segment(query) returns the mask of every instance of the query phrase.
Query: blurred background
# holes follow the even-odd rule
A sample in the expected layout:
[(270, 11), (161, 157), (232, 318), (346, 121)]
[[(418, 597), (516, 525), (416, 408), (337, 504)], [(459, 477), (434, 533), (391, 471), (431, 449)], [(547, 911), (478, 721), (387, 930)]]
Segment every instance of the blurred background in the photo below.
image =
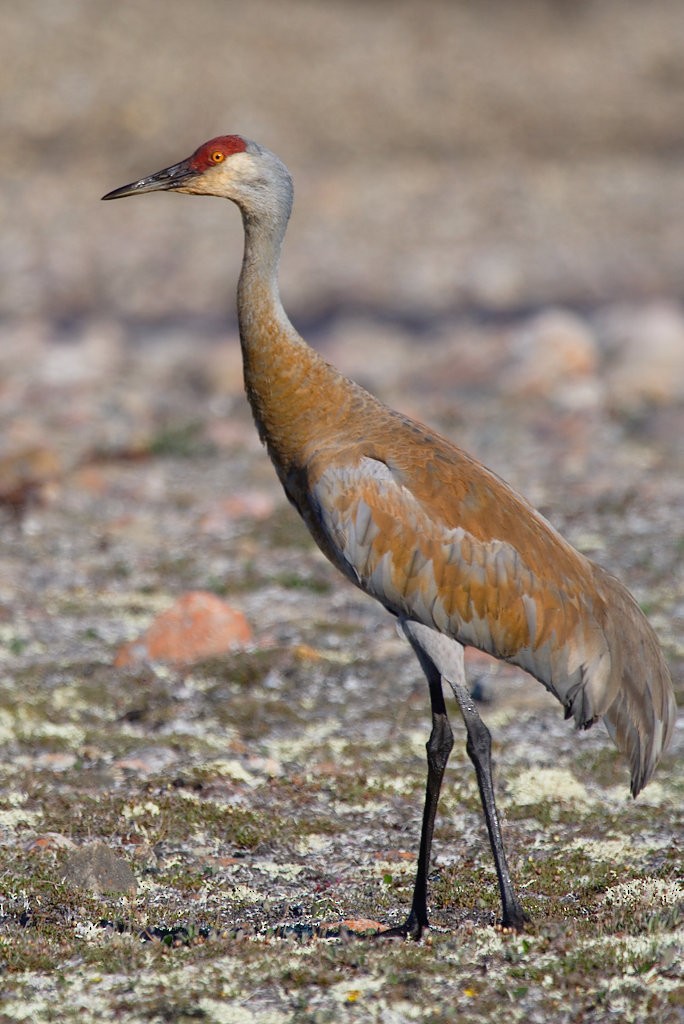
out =
[[(251, 453), (275, 502), (284, 502), (261, 457), (242, 394), (233, 300), (243, 244), (239, 214), (224, 201), (161, 195), (101, 205), (102, 193), (181, 159), (217, 133), (241, 132), (278, 152), (293, 174), (297, 196), (280, 275), (285, 305), (299, 330), (331, 359), (393, 404), (440, 427), (519, 487), (590, 553), (609, 562), (651, 566), (654, 581), (667, 569), (666, 629), (682, 611), (681, 574), (672, 585), (672, 565), (680, 565), (684, 410), (684, 247), (681, 243), (684, 202), (684, 22), (680, 0), (517, 0), (395, 2), (175, 0), (30, 0), (4, 5), (0, 38), (0, 269), (0, 502), (18, 516), (90, 488), (94, 517), (105, 516), (112, 480), (81, 471), (103, 459), (186, 453), (196, 442), (228, 464), (236, 451)], [(653, 543), (640, 555), (618, 538), (631, 528)], [(612, 523), (590, 523), (606, 506), (621, 511), (612, 547)], [(235, 466), (228, 490), (242, 486)], [(217, 478), (205, 474), (207, 498)]]
[[(381, 608), (344, 582), (318, 551), (287, 502), (258, 440), (243, 392), (234, 298), (243, 247), (239, 213), (223, 200), (161, 194), (101, 204), (102, 194), (185, 158), (210, 137), (237, 131), (277, 152), (293, 174), (296, 198), (280, 275), (285, 308), (308, 341), (388, 403), (440, 429), (522, 491), (577, 547), (624, 579), (658, 631), (682, 702), (684, 669), (684, 5), (676, 0), (0, 0), (0, 871), (18, 950), (3, 942), (0, 968), (14, 970), (17, 1016), (31, 1014), (31, 985), (47, 1000), (35, 1019), (78, 1013), (97, 994), (95, 1019), (181, 1019), (156, 976), (142, 984), (139, 960), (115, 946), (96, 959), (93, 932), (131, 913), (130, 938), (179, 923), (186, 937), (244, 920), (250, 934), (278, 923), (377, 914), (406, 905), (420, 808), (429, 707), (415, 662)], [(433, 970), (449, 972), (441, 997), (446, 1021), (456, 1012), (501, 1016), (501, 991), (520, 1020), (673, 1019), (677, 968), (683, 729), (639, 803), (626, 802), (626, 771), (602, 728), (575, 734), (544, 690), (510, 668), (469, 652), (470, 678), (494, 732), (497, 778), (513, 859), (543, 941), (498, 955), (492, 942), (429, 947), (430, 969), (396, 949), (379, 985), (439, 1016)], [(331, 958), (312, 968), (286, 948), (282, 975), (230, 938), (201, 954), (201, 968), (173, 953), (171, 990), (183, 991), (188, 1019), (206, 1011), (196, 992), (233, 992), (244, 977), (237, 1013), (264, 1004), (263, 1021), (287, 1003), (306, 1015), (297, 979), (336, 994), (332, 1019), (373, 1010), (354, 951), (345, 995)], [(451, 866), (434, 901), (441, 924), (493, 919), (495, 897), (474, 780), (459, 738), (438, 822), (438, 864)], [(183, 662), (151, 658), (139, 638), (175, 600), (200, 589), (246, 616), (247, 649), (209, 659), (192, 644), (211, 632), (205, 621), (182, 634)], [(63, 853), (99, 839), (126, 856), (144, 881), (135, 898), (63, 902)], [(166, 621), (168, 646), (180, 647), (179, 630)], [(558, 964), (566, 986), (547, 985)]]
[(593, 308), (600, 302), (680, 297), (684, 266), (679, 213), (683, 204), (684, 25), (678, 0), (643, 3), (620, 0), (485, 0), (481, 3), (343, 2), (202, 0), (194, 5), (148, 0), (29, 0), (18, 9), (6, 4), (0, 43), (3, 140), (0, 158), (2, 218), (0, 300), (3, 316), (72, 320), (92, 316), (170, 319), (190, 313), (224, 318), (241, 254), (238, 215), (215, 204), (180, 203), (176, 197), (103, 208), (96, 201), (109, 188), (176, 161), (214, 135), (238, 131), (278, 152), (294, 174), (298, 195), (283, 272), (283, 285), (292, 314), (318, 314), (361, 306), (373, 312), (400, 311), (424, 318), (464, 310), (518, 311), (550, 302)]

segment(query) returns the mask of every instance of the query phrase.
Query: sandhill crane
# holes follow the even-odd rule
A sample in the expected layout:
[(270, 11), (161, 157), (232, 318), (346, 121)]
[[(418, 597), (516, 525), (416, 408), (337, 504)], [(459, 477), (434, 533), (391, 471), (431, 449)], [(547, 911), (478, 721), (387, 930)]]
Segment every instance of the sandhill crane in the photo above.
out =
[(617, 580), (576, 551), (542, 516), (496, 475), (437, 433), (389, 408), (323, 360), (294, 330), (281, 304), (276, 276), (293, 198), (292, 180), (284, 164), (267, 149), (236, 134), (213, 138), (185, 160), (105, 195), (109, 199), (165, 190), (230, 198), (241, 210), (246, 241), (237, 297), (246, 393), (260, 434), (286, 493), (324, 554), (349, 580), (395, 615), (427, 678), (433, 725), (427, 745), (427, 783), (416, 877), (410, 914), (403, 925), (380, 934), (419, 938), (428, 926), (427, 879), (436, 808), (453, 739), (442, 688), (448, 682), (465, 721), (468, 753), (474, 765), (500, 888), (503, 927), (520, 930), (527, 919), (510, 878), (494, 796), (489, 734), (466, 687), (462, 647), (469, 644), (531, 673), (559, 700), (578, 728), (587, 728), (602, 717), (619, 750), (629, 759), (633, 795), (647, 783), (671, 734), (676, 712), (671, 681), (655, 634), (631, 595)]

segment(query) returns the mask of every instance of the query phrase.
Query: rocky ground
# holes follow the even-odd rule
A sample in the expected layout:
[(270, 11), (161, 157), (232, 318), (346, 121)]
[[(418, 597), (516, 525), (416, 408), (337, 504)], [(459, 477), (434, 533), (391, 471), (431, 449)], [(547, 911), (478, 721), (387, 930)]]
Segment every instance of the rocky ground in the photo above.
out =
[[(438, 427), (522, 490), (576, 546), (618, 574), (632, 589), (661, 637), (680, 702), (684, 699), (684, 351), (681, 9), (679, 3), (314, 4), (122, 3), (34, 2), (3, 15), (0, 282), (0, 747), (0, 1019), (247, 1022), (410, 1021), (679, 1021), (683, 1020), (682, 723), (655, 779), (635, 803), (627, 797), (627, 772), (600, 727), (578, 736), (536, 682), (474, 656), (469, 669), (495, 740), (497, 786), (514, 873), (532, 920), (523, 936), (496, 931), (497, 897), (472, 768), (457, 741), (441, 804), (431, 888), (433, 931), (427, 944), (383, 944), (353, 938), (366, 921), (399, 922), (409, 902), (421, 810), (428, 711), (424, 683), (385, 614), (335, 575), (288, 508), (256, 436), (244, 401), (232, 298), (240, 257), (240, 225), (234, 210), (173, 195), (99, 206), (99, 194), (187, 155), (203, 139), (230, 129), (253, 135), (280, 153), (296, 176), (297, 200), (282, 273), (285, 301), (298, 327), (327, 357), (393, 405)], [(188, 649), (185, 664), (124, 654), (173, 603), (197, 591), (219, 597), (247, 621), (230, 654)]]

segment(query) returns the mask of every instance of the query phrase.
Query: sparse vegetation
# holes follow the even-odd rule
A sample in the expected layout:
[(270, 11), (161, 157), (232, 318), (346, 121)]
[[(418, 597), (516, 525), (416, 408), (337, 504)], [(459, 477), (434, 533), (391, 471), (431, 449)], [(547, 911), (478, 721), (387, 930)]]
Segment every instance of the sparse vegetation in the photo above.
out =
[[(299, 184), (282, 285), (295, 322), (324, 355), (394, 406), (438, 427), (529, 497), (569, 539), (627, 582), (660, 635), (684, 705), (684, 403), (682, 399), (682, 0), (646, 4), (280, 3), (27, 2), (2, 8), (3, 98), (10, 128), (3, 135), (0, 354), (0, 1024), (680, 1024), (684, 1018), (684, 730), (637, 802), (628, 797), (628, 771), (601, 726), (577, 735), (538, 683), (473, 661), (494, 743), (495, 779), (512, 870), (531, 922), (520, 936), (497, 931), (498, 897), (476, 782), (454, 707), (455, 741), (439, 810), (430, 883), (431, 936), (420, 945), (354, 937), (403, 920), (411, 900), (431, 716), (424, 680), (388, 617), (326, 564), (274, 478), (244, 398), (231, 295), (239, 266), (239, 219), (220, 204), (157, 199), (112, 209), (96, 201), (108, 188), (187, 151), (206, 135), (199, 122), (256, 135), (286, 158)], [(180, 668), (160, 664), (114, 669), (114, 655), (187, 589), (210, 590), (244, 612), (253, 630), (254, 647)], [(72, 857), (99, 843), (133, 870), (136, 890), (98, 893), (64, 881)]]
[[(221, 1019), (217, 1008), (248, 997), (257, 1020), (269, 1021), (270, 1006), (294, 1021), (371, 1020), (384, 1011), (428, 1021), (486, 1020), (504, 1004), (513, 1020), (530, 1020), (541, 1014), (600, 1020), (621, 1005), (637, 1021), (656, 1011), (662, 1024), (674, 1024), (681, 1010), (681, 945), (684, 928), (675, 812), (669, 795), (678, 784), (670, 757), (650, 805), (615, 801), (616, 769), (602, 741), (589, 751), (568, 749), (564, 769), (591, 787), (591, 798), (578, 803), (540, 792), (538, 802), (506, 805), (506, 825), (515, 874), (532, 920), (523, 936), (497, 933), (498, 893), (473, 787), (463, 751), (456, 751), (437, 833), (437, 859), (431, 879), (433, 933), (421, 946), (339, 935), (339, 923), (356, 917), (398, 921), (410, 901), (423, 774), (422, 735), (393, 728), (389, 683), (381, 662), (368, 659), (363, 670), (376, 680), (365, 699), (365, 714), (348, 726), (329, 716), (331, 691), (345, 673), (312, 648), (273, 647), (207, 661), (163, 678), (150, 671), (118, 675), (105, 667), (75, 663), (49, 678), (22, 668), (4, 715), (44, 717), (83, 724), (83, 746), (66, 772), (35, 764), (29, 773), (6, 760), (0, 818), (14, 841), (0, 845), (0, 965), (12, 1020), (20, 1003), (50, 1021), (52, 1003), (60, 1005), (60, 1020), (77, 1019), (77, 990), (113, 1013), (145, 1020)], [(128, 861), (139, 880), (136, 895), (97, 895), (65, 886), (60, 873), (69, 849), (48, 837), (79, 845), (102, 840)], [(496, 747), (503, 779), (529, 760), (525, 741)], [(66, 756), (70, 748), (47, 740), (47, 756)], [(663, 824), (653, 832), (655, 812)], [(564, 725), (548, 723), (561, 736)]]

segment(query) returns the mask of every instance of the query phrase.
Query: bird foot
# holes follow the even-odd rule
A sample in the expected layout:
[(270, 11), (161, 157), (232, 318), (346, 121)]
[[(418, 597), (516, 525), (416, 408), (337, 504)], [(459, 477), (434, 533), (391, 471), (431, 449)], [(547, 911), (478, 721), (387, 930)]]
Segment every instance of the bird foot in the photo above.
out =
[(429, 932), (429, 925), (427, 921), (422, 925), (412, 910), (406, 921), (401, 925), (388, 928), (376, 933), (373, 937), (377, 939), (390, 940), (396, 939), (418, 941), (425, 938)]
[(525, 924), (530, 922), (530, 917), (525, 912), (520, 905), (516, 903), (504, 913), (502, 920), (495, 925), (496, 930), (504, 934), (514, 934), (524, 931)]

